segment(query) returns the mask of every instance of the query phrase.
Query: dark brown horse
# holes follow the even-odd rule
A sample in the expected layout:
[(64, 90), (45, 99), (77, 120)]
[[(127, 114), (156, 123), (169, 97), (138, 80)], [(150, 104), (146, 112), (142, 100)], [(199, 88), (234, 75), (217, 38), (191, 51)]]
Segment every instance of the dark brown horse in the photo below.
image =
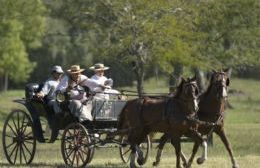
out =
[[(151, 98), (140, 98), (128, 101), (126, 105), (120, 114), (119, 119), (118, 130), (129, 129), (128, 136), (128, 140), (131, 146), (130, 167), (135, 167), (134, 161), (137, 152), (137, 161), (139, 165), (143, 165), (143, 157), (142, 152), (139, 148), (139, 144), (143, 142), (146, 136), (151, 132), (162, 132), (166, 133), (172, 137), (172, 143), (175, 148), (176, 156), (176, 167), (179, 168), (181, 167), (180, 162), (180, 154), (181, 150), (180, 143), (180, 138), (183, 134), (190, 137), (199, 144), (202, 144), (203, 140), (196, 130), (198, 126), (198, 122), (190, 120), (196, 114), (197, 108), (197, 98), (198, 90), (195, 78), (186, 80), (182, 79), (182, 83), (178, 86), (176, 95), (172, 97), (166, 98), (157, 99)], [(207, 143), (203, 143), (204, 145)]]
[[(226, 70), (224, 71), (216, 72), (214, 71), (211, 77), (210, 83), (207, 91), (200, 96), (199, 109), (198, 113), (197, 113), (199, 120), (209, 122), (213, 122), (217, 125), (213, 128), (205, 127), (205, 125), (199, 125), (199, 132), (203, 135), (207, 135), (208, 137), (214, 132), (220, 137), (226, 148), (230, 156), (233, 168), (237, 168), (239, 167), (234, 158), (231, 146), (226, 136), (224, 129), (224, 113), (227, 97), (227, 87), (229, 84), (229, 78)], [(156, 160), (153, 165), (158, 165), (160, 160), (161, 153), (164, 145), (169, 137), (170, 135), (164, 134), (161, 139), (158, 148)], [(191, 167), (194, 158), (200, 144), (195, 142), (193, 149), (192, 154), (187, 164), (184, 159), (184, 165), (185, 163), (187, 168)], [(197, 163), (202, 164), (205, 159), (203, 158), (198, 158)]]

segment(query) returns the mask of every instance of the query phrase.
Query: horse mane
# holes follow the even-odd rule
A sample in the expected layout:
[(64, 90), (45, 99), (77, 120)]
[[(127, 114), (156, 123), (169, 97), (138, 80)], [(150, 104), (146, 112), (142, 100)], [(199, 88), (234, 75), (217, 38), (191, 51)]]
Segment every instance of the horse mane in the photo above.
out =
[(213, 78), (214, 72), (211, 76), (209, 84), (206, 91), (199, 96), (200, 99), (207, 96), (210, 92), (213, 85)]
[(180, 97), (182, 89), (182, 87), (184, 83), (184, 79), (182, 79), (180, 84), (177, 86), (175, 96), (174, 94), (173, 98), (177, 98)]

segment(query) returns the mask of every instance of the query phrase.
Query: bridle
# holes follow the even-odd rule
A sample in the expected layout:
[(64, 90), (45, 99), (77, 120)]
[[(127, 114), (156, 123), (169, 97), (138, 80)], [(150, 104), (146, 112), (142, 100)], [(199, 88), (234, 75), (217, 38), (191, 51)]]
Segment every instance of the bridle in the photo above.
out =
[[(214, 76), (212, 80), (213, 80), (212, 82), (212, 86), (216, 89), (217, 97), (217, 98), (221, 99), (221, 97), (222, 99), (223, 97), (226, 102), (227, 96), (228, 98), (227, 91), (227, 87), (229, 83), (229, 79), (227, 77), (226, 79), (226, 74), (223, 72), (216, 72), (216, 74), (214, 74)], [(223, 90), (220, 90), (221, 89)]]
[[(192, 108), (193, 113), (197, 113), (198, 109), (199, 111), (198, 104), (198, 95), (197, 97), (198, 93), (198, 87), (196, 81), (188, 81), (187, 83), (185, 82), (182, 87), (183, 90), (181, 91), (185, 93), (183, 94), (186, 96), (180, 96), (180, 101), (184, 102), (184, 104), (187, 104), (187, 102), (191, 102), (192, 99), (193, 102), (195, 107), (194, 108), (193, 110)], [(187, 95), (188, 95), (187, 91), (188, 93), (188, 87), (195, 88), (195, 95), (192, 90), (191, 93), (192, 91), (192, 97), (188, 97)]]

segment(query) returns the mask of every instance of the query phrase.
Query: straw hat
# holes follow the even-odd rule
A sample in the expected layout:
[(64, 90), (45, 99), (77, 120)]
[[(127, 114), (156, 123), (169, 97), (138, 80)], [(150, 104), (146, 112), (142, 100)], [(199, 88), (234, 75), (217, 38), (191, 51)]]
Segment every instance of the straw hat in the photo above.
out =
[(90, 67), (89, 69), (92, 70), (96, 71), (103, 70), (107, 70), (110, 68), (103, 65), (105, 64), (100, 63), (96, 63), (95, 65)]
[(73, 65), (70, 67), (71, 68), (66, 71), (71, 74), (76, 73), (80, 73), (84, 71), (86, 69), (82, 69), (81, 70), (80, 65)]

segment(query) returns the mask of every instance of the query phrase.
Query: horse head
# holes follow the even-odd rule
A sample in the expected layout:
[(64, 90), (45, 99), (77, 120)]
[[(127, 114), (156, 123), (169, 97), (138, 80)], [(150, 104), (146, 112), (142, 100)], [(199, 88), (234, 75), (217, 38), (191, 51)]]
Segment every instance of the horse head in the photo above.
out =
[(198, 109), (198, 96), (199, 92), (196, 80), (196, 76), (195, 75), (192, 79), (188, 78), (186, 81), (183, 77), (181, 81), (181, 82), (178, 87), (176, 96), (186, 103), (187, 104), (187, 108), (191, 110), (190, 112), (196, 112)]
[(229, 79), (227, 70), (223, 70), (225, 71), (214, 71), (211, 77), (211, 81), (210, 82), (212, 94), (216, 95), (216, 99), (219, 101), (224, 100), (227, 98), (227, 87), (228, 87), (230, 82)]

